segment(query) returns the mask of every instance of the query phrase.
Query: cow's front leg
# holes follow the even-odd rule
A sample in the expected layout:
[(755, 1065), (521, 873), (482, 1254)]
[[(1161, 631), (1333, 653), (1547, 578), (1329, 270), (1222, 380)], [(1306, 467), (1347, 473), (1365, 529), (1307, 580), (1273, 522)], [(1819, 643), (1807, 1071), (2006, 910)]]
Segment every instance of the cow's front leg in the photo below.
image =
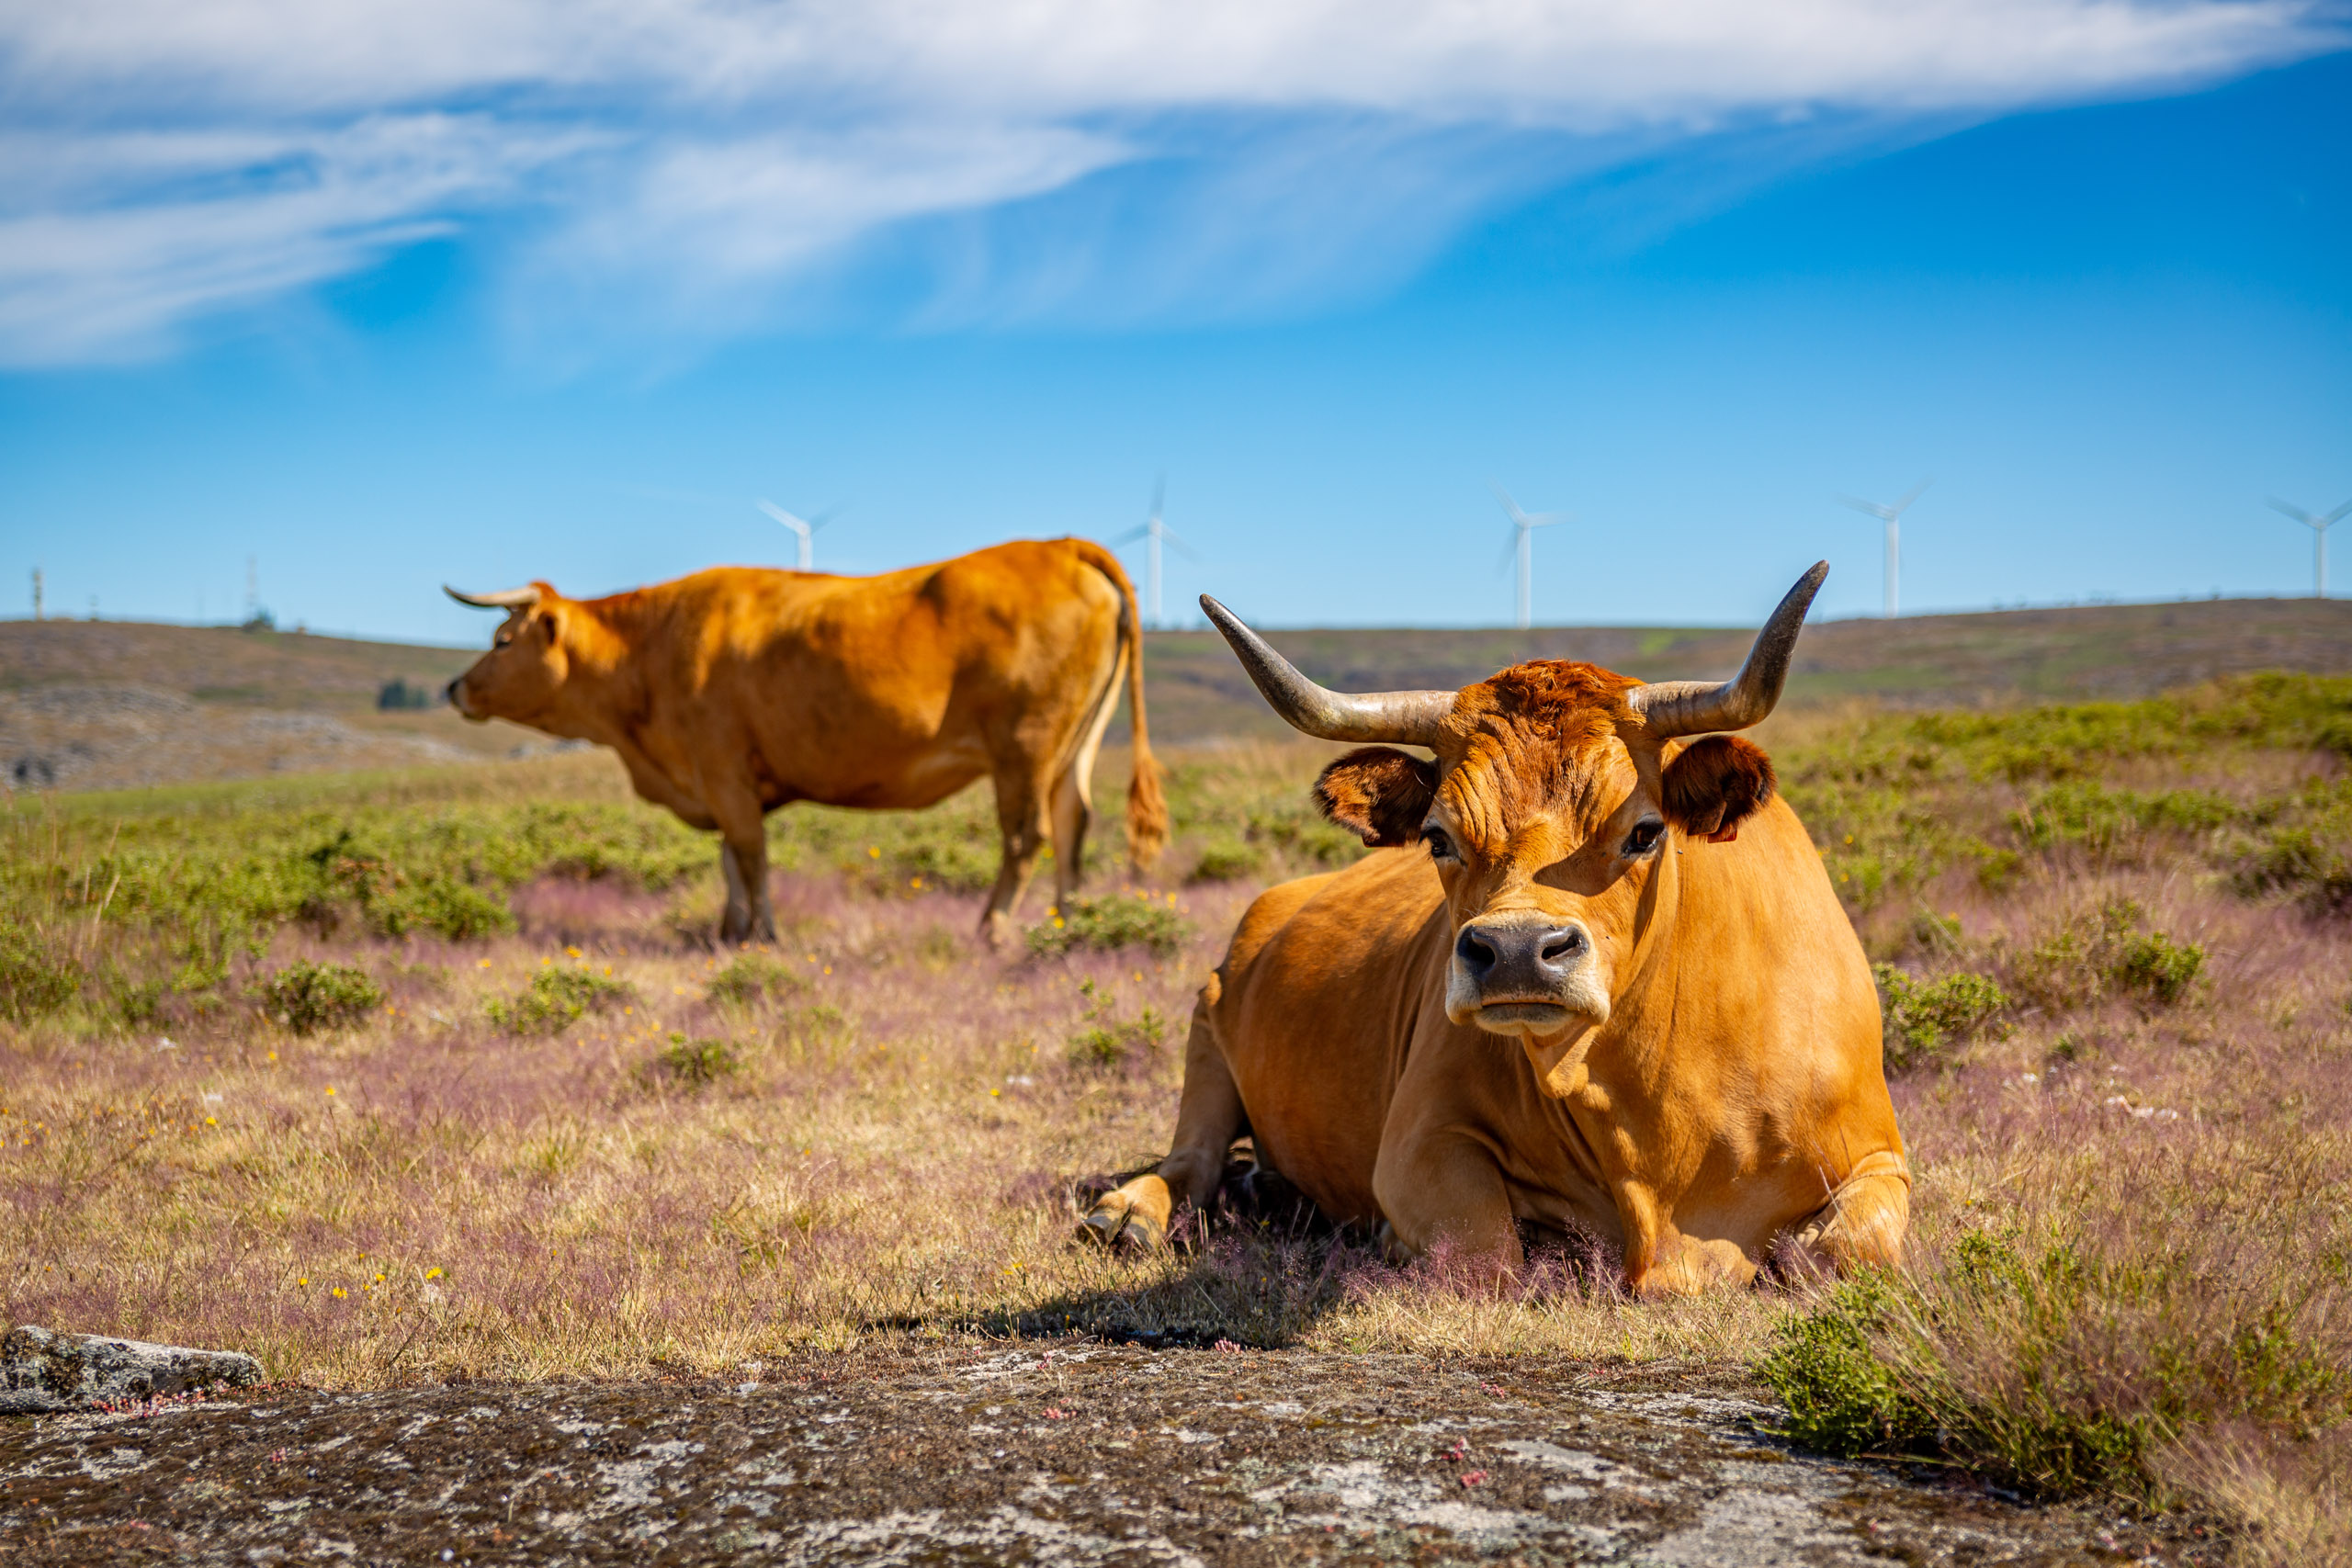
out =
[(718, 932), (720, 941), (732, 943), (749, 940), (756, 923), (755, 899), (752, 892), (752, 882), (745, 874), (734, 844), (722, 840), (718, 855), (725, 884), (726, 898)]
[(1170, 1154), (1151, 1171), (1131, 1180), (1100, 1199), (1080, 1226), (1080, 1235), (1106, 1245), (1151, 1248), (1164, 1247), (1174, 1212), (1181, 1203), (1204, 1213), (1213, 1202), (1231, 1147), (1244, 1120), (1244, 1107), (1215, 1032), (1206, 994), (1197, 1000), (1189, 1038), (1178, 1123)]
[(720, 926), (720, 941), (731, 942), (775, 940), (774, 908), (767, 886), (764, 816), (755, 802), (746, 797), (715, 804), (714, 812), (721, 836), (721, 865), (727, 886), (727, 904)]
[(1791, 1238), (1809, 1258), (1843, 1274), (1871, 1265), (1898, 1264), (1908, 1221), (1909, 1176), (1907, 1163), (1901, 1155), (1887, 1151), (1865, 1157), (1830, 1194), (1825, 1203), (1791, 1231)]
[(1726, 1216), (1701, 1213), (1678, 1219), (1668, 1204), (1645, 1182), (1627, 1175), (1615, 1183), (1614, 1193), (1623, 1241), (1623, 1262), (1627, 1290), (1644, 1298), (1696, 1295), (1721, 1285), (1747, 1285), (1758, 1272), (1757, 1259), (1729, 1232), (1737, 1232), (1738, 1224), (1724, 1223)]
[(1393, 1111), (1374, 1172), (1374, 1190), (1385, 1221), (1382, 1232), (1385, 1251), (1397, 1262), (1426, 1258), (1476, 1284), (1498, 1284), (1518, 1274), (1525, 1259), (1502, 1172), (1486, 1146), (1458, 1128), (1443, 1124), (1416, 1126)]

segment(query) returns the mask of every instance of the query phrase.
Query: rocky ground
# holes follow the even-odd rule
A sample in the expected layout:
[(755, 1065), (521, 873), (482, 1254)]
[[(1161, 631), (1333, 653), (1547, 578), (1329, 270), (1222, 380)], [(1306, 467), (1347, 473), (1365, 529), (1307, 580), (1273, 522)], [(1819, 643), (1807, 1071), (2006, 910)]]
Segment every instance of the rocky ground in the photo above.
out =
[(902, 1563), (1579, 1562), (1695, 1564), (2205, 1562), (2222, 1552), (2192, 1520), (2132, 1521), (2093, 1508), (2032, 1508), (1973, 1485), (1793, 1455), (1769, 1435), (1774, 1412), (1724, 1375), (1683, 1366), (1615, 1373), (1556, 1363), (966, 1341), (944, 1346), (881, 1348), (742, 1368), (740, 1383), (444, 1385), (366, 1393), (273, 1387), (226, 1401), (0, 1424), (0, 1561), (12, 1562)]

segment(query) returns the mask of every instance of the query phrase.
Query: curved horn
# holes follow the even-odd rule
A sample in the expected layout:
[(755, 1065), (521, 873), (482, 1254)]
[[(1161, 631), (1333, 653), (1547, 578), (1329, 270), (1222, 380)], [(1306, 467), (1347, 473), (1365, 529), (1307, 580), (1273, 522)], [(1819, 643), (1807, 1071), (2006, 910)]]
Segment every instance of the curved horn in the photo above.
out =
[(543, 596), (537, 586), (529, 586), (484, 594), (468, 594), (445, 584), (445, 592), (458, 603), (473, 607), (491, 609), (508, 609), (536, 605)]
[(1738, 674), (1727, 682), (1672, 682), (1645, 684), (1628, 694), (1629, 704), (1643, 716), (1651, 733), (1668, 737), (1739, 729), (1756, 725), (1770, 714), (1781, 696), (1798, 635), (1810, 604), (1828, 572), (1828, 562), (1820, 560), (1792, 587), (1763, 626)]
[(1309, 681), (1214, 598), (1202, 594), (1200, 604), (1234, 650), (1258, 689), (1279, 716), (1305, 733), (1330, 740), (1431, 745), (1457, 694), (1450, 691), (1408, 691), (1358, 694), (1333, 693)]

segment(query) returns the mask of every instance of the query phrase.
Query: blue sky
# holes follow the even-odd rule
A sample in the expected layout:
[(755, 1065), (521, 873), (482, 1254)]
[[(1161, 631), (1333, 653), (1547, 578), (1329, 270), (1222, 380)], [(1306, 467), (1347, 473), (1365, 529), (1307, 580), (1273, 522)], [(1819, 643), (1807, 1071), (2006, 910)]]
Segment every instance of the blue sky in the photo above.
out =
[[(1905, 521), (1905, 609), (2311, 590), (2310, 533), (2262, 505), (2274, 493), (2322, 512), (2352, 495), (2352, 65), (2342, 11), (2272, 3), (1719, 6), (1687, 0), (1641, 10), (1526, 0), (1453, 8), (1005, 4), (980, 23), (905, 4), (718, 6), (697, 0), (180, 6), (100, 0), (0, 27), (0, 558), (16, 614), (38, 563), (54, 612), (217, 620), (241, 607), (247, 556), (281, 620), (375, 635), (477, 642), (488, 627), (436, 591), (544, 578), (589, 594), (727, 561), (788, 563), (792, 541), (752, 501), (841, 513), (817, 540), (820, 568), (878, 570), (1021, 535), (1125, 533), (1166, 473), (1171, 615), (1204, 588), (1268, 624), (1494, 624), (1512, 613), (1494, 482), (1571, 521), (1537, 536), (1534, 610), (1542, 622), (1752, 621), (1812, 558), (1830, 558), (1829, 614), (1879, 608), (1880, 528), (1834, 499), (1930, 487)], [(2352, 586), (2351, 527), (2335, 537), (2339, 592)]]

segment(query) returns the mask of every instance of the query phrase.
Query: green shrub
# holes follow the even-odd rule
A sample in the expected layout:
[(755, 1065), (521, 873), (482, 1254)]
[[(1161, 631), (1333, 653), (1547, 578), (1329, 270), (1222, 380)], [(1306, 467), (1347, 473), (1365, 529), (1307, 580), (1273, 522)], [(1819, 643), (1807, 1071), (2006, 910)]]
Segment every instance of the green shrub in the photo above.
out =
[(2256, 897), (2275, 891), (2298, 893), (2311, 913), (2325, 916), (2352, 912), (2352, 777), (2313, 782), (2279, 805), (2259, 832), (2243, 842), (2230, 874), (2233, 887), (2243, 896)]
[(1081, 945), (1112, 951), (1137, 944), (1162, 957), (1172, 955), (1191, 933), (1191, 927), (1172, 908), (1133, 895), (1118, 894), (1071, 899), (1068, 908), (1052, 910), (1046, 921), (1030, 929), (1025, 942), (1033, 956), (1062, 957)]
[(1966, 1039), (1986, 1029), (2009, 1004), (2009, 998), (1989, 976), (1964, 971), (1930, 982), (1918, 982), (1894, 965), (1882, 964), (1873, 966), (1883, 1000), (1884, 1063), (1889, 1070), (1899, 1071), (1939, 1054), (1948, 1038)]
[(2032, 847), (2044, 849), (2064, 844), (2078, 845), (2102, 857), (2115, 855), (2141, 836), (2154, 832), (2194, 833), (2210, 831), (2239, 819), (2243, 810), (2224, 797), (2207, 790), (2177, 790), (2151, 794), (2109, 789), (2093, 781), (2074, 781), (2056, 784), (2041, 791), (2030, 805), (2012, 815), (2018, 835)]
[(376, 901), (369, 911), (373, 927), (384, 935), (397, 937), (417, 930), (426, 931), (453, 942), (471, 941), (513, 931), (516, 923), (505, 902), (463, 882), (438, 879), (398, 889), (392, 896)]
[(1163, 1043), (1167, 1030), (1166, 1021), (1148, 1004), (1133, 1020), (1096, 1021), (1069, 1039), (1066, 1056), (1072, 1066), (1098, 1069), (1120, 1066), (1137, 1057), (1157, 1053)]
[(0, 1013), (21, 1024), (62, 1009), (80, 992), (84, 977), (81, 968), (69, 959), (52, 956), (28, 931), (0, 922)]
[(270, 1016), (298, 1034), (305, 1035), (348, 1024), (383, 1003), (385, 992), (367, 972), (354, 966), (300, 960), (255, 983), (254, 989)]
[(767, 999), (781, 999), (806, 990), (809, 983), (789, 964), (768, 954), (748, 951), (732, 960), (711, 977), (707, 986), (707, 999), (725, 1006), (748, 1007)]
[(1872, 1270), (1840, 1283), (1812, 1311), (1786, 1321), (1779, 1329), (1775, 1347), (1758, 1366), (1758, 1375), (1779, 1396), (1789, 1412), (1783, 1433), (1804, 1448), (1842, 1457), (1917, 1452), (1933, 1438), (1937, 1426), (1928, 1411), (1881, 1355), (1875, 1342), (1905, 1303), (1894, 1276)]
[(648, 1075), (697, 1089), (741, 1073), (745, 1066), (731, 1043), (724, 1040), (706, 1038), (691, 1039), (682, 1032), (671, 1032), (667, 1044), (648, 1065)]
[(1238, 880), (1261, 875), (1266, 869), (1269, 858), (1263, 848), (1243, 840), (1225, 839), (1214, 840), (1203, 848), (1190, 877), (1193, 882), (1220, 882)]
[(2182, 998), (2199, 974), (2206, 955), (2199, 944), (2177, 942), (2165, 934), (2142, 931), (2145, 913), (2134, 899), (2107, 901), (2095, 914), (2076, 917), (2029, 951), (2013, 968), (2012, 980), (2028, 998), (2053, 1011), (2080, 1007), (2118, 993), (2136, 993), (2148, 1002), (2167, 1007)]
[(548, 967), (538, 972), (526, 989), (513, 998), (492, 998), (485, 1004), (489, 1018), (502, 1029), (517, 1035), (559, 1034), (589, 1012), (605, 1012), (636, 999), (637, 992), (629, 984), (579, 969)]
[(2178, 1000), (2199, 976), (2206, 954), (2199, 944), (2176, 942), (2161, 932), (2130, 934), (2119, 943), (2110, 973), (2119, 984), (2144, 994), (2162, 1005), (2169, 1005)]

